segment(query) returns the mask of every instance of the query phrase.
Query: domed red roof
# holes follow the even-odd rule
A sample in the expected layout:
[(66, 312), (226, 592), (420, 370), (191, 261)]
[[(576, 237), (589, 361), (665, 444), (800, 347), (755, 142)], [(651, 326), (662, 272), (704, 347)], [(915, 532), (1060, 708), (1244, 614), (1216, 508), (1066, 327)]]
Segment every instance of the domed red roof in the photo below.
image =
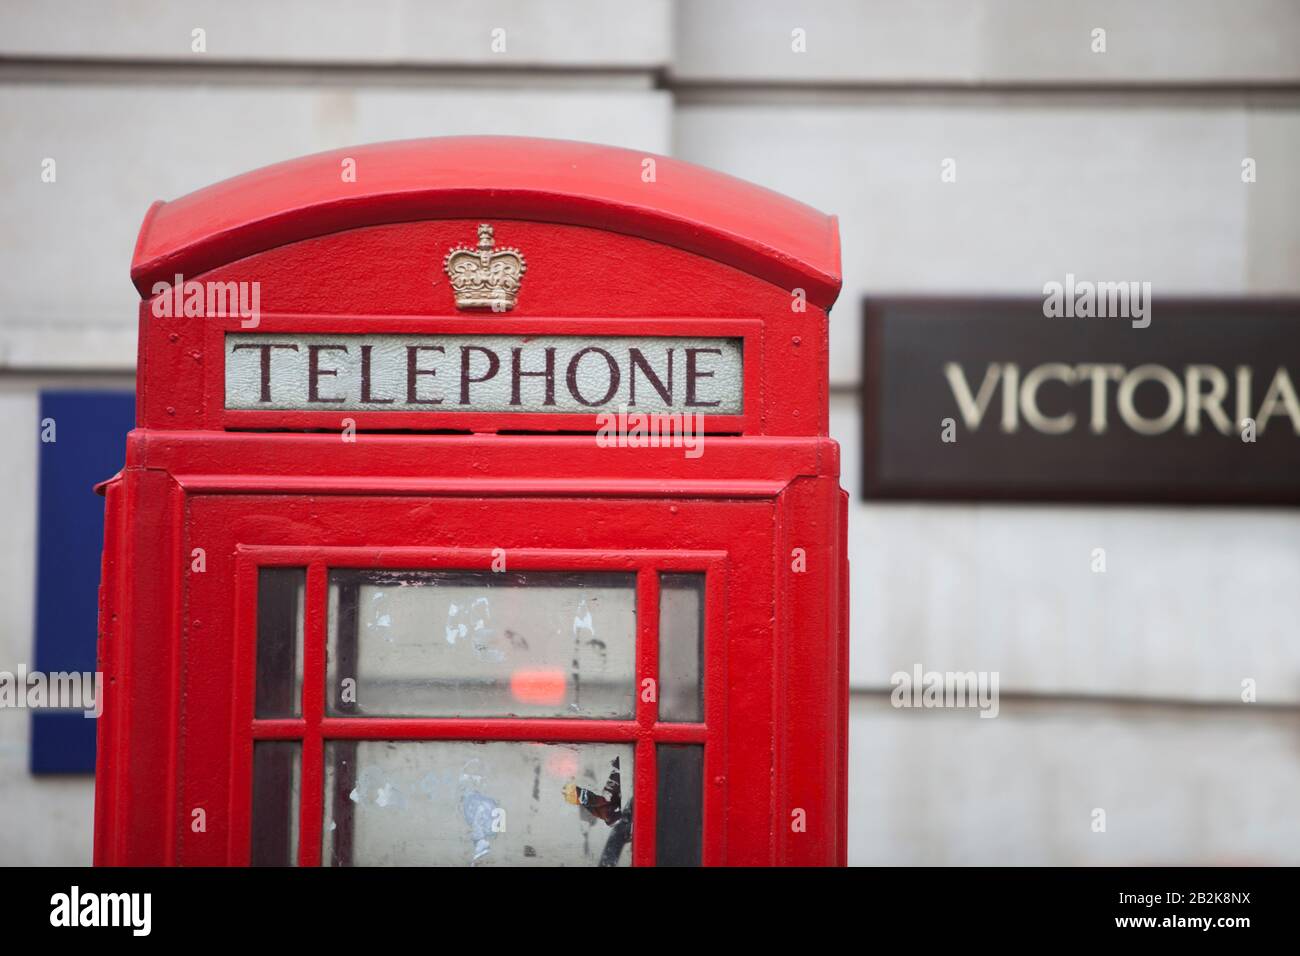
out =
[[(841, 288), (839, 246), (836, 219), (775, 192), (696, 165), (661, 156), (588, 143), (516, 137), (453, 137), (391, 142), (324, 152), (257, 169), (151, 208), (141, 228), (130, 274), (141, 295), (149, 296), (155, 281), (171, 282), (177, 272), (191, 278), (223, 264), (288, 243), (353, 228), (420, 219), (491, 217), (569, 223), (636, 235), (715, 259), (787, 288), (802, 287), (812, 303), (828, 309)], [(343, 161), (355, 160), (356, 181), (343, 181)], [(644, 160), (654, 159), (654, 181), (643, 181)]]

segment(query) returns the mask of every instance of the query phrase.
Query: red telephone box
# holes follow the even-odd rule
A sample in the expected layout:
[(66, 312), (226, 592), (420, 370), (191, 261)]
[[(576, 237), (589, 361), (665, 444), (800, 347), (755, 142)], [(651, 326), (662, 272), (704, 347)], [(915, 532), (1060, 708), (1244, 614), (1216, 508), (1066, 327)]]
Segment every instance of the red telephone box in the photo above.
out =
[(107, 690), (99, 731), (95, 852), (97, 864), (728, 864), (844, 864), (846, 851), (847, 631), (846, 495), (838, 487), (838, 445), (828, 437), (827, 314), (840, 286), (836, 220), (785, 197), (680, 161), (594, 145), (513, 138), (456, 138), (384, 144), (309, 156), (225, 181), (148, 211), (135, 252), (131, 277), (141, 294), (137, 413), (123, 471), (108, 483), (99, 652)]

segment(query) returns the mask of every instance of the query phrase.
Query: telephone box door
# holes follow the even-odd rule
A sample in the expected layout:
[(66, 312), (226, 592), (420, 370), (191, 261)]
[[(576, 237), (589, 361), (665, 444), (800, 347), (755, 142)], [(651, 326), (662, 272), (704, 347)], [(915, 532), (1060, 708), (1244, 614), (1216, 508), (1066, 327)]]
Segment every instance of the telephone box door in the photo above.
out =
[[(210, 559), (205, 574), (191, 576), (184, 662), (187, 722), (182, 804), (209, 808), (206, 833), (182, 828), (181, 861), (316, 865), (391, 864), (640, 865), (758, 864), (770, 862), (773, 575), (775, 499), (683, 500), (612, 498), (198, 494), (187, 501), (192, 540), (203, 542)], [(206, 642), (203, 633), (234, 633), (236, 655)]]

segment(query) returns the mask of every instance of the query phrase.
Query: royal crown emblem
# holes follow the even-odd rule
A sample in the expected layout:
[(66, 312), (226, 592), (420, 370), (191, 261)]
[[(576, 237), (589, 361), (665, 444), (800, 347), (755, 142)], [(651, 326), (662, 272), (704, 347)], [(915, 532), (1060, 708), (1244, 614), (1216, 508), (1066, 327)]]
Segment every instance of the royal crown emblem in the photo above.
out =
[(444, 268), (450, 280), (458, 309), (479, 308), (490, 308), (497, 312), (513, 309), (526, 267), (524, 258), (518, 249), (507, 247), (495, 248), (493, 226), (481, 223), (478, 228), (478, 248), (458, 246), (450, 250), (444, 260)]

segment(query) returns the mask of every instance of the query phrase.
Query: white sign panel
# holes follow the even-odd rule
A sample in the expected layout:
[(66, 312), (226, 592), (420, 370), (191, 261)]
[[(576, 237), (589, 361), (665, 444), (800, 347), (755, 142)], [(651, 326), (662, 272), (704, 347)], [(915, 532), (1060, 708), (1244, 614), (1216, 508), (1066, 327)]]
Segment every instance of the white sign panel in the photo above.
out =
[(225, 339), (225, 408), (235, 410), (459, 411), (464, 412), (595, 413), (628, 409), (660, 413), (740, 414), (743, 410), (743, 340), (734, 338), (477, 335), (314, 335), (231, 333)]

